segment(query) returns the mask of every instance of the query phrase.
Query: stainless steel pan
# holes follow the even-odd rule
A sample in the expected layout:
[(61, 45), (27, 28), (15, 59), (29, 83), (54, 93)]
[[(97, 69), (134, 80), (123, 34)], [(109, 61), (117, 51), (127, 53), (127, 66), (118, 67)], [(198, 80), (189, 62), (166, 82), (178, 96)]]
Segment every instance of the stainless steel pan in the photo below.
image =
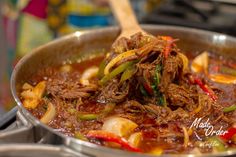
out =
[[(13, 72), (11, 80), (11, 87), (12, 93), (18, 106), (18, 118), (21, 124), (15, 130), (0, 132), (0, 143), (11, 142), (20, 142), (24, 141), (22, 137), (27, 138), (29, 142), (44, 144), (62, 145), (62, 146), (81, 153), (88, 156), (105, 157), (116, 157), (120, 156), (124, 157), (137, 156), (150, 156), (143, 154), (137, 154), (129, 152), (107, 148), (72, 138), (64, 135), (41, 123), (24, 108), (19, 98), (19, 92), (22, 85), (25, 82), (39, 69), (54, 65), (60, 64), (64, 61), (75, 60), (75, 58), (91, 55), (99, 51), (108, 50), (113, 41), (119, 33), (119, 28), (115, 27), (111, 27), (109, 28), (99, 29), (83, 32), (77, 32), (44, 45), (34, 50), (21, 59), (16, 66)], [(142, 26), (148, 32), (155, 35), (169, 35), (181, 39), (178, 43), (179, 47), (186, 52), (192, 52), (196, 53), (207, 50), (208, 51), (220, 54), (227, 58), (236, 59), (236, 39), (232, 37), (217, 33), (181, 27), (151, 25)], [(236, 150), (215, 154), (203, 154), (206, 156), (236, 156)], [(204, 155), (180, 155), (183, 156), (189, 157), (198, 156), (202, 156)], [(168, 155), (171, 156), (180, 156), (178, 155)]]

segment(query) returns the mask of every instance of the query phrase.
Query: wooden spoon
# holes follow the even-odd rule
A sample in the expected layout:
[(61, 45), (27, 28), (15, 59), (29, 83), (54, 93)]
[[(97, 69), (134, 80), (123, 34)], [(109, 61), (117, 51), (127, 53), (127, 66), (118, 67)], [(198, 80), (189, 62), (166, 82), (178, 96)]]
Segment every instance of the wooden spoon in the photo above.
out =
[(136, 17), (131, 7), (129, 0), (109, 0), (109, 2), (111, 6), (113, 12), (119, 23), (121, 27), (121, 32), (117, 39), (116, 40), (122, 37), (126, 37), (128, 38), (132, 35), (136, 33), (141, 32), (145, 34), (149, 34), (143, 30), (139, 25), (137, 21)]

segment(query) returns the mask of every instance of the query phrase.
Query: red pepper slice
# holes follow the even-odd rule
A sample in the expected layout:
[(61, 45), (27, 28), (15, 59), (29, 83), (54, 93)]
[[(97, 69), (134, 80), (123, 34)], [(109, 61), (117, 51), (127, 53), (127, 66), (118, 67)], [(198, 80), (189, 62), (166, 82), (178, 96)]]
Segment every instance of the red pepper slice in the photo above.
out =
[(148, 94), (153, 95), (153, 90), (151, 86), (146, 82), (145, 83), (144, 81), (143, 86), (148, 93)]
[(162, 40), (165, 40), (167, 43), (164, 50), (164, 57), (167, 58), (170, 53), (174, 40), (172, 37), (168, 36), (161, 36)]
[(217, 100), (217, 97), (213, 91), (209, 89), (209, 87), (203, 83), (200, 79), (196, 78), (194, 79), (194, 83), (198, 84), (201, 89), (210, 97), (215, 101)]
[(152, 88), (149, 80), (150, 78), (150, 72), (148, 70), (144, 70), (143, 74), (143, 78), (142, 82), (143, 86), (148, 93), (148, 94), (153, 95), (154, 92)]
[(143, 152), (140, 149), (132, 146), (123, 138), (112, 133), (101, 130), (92, 130), (88, 132), (87, 137), (88, 138), (95, 138), (103, 140), (109, 142), (114, 142), (119, 144), (124, 148), (130, 151), (137, 152)]
[(236, 128), (234, 127), (232, 127), (228, 129), (227, 132), (228, 133), (224, 133), (226, 134), (220, 136), (221, 139), (226, 140), (230, 140), (235, 134), (236, 136)]

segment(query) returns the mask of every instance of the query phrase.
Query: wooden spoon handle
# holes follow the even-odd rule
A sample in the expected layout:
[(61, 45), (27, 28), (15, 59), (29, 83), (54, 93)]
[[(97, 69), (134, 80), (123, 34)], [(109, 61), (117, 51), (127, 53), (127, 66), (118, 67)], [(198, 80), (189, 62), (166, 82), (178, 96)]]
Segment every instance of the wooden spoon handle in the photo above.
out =
[[(136, 17), (131, 7), (129, 0), (109, 0), (109, 2), (112, 8), (112, 10), (116, 17), (119, 22), (119, 23), (121, 27), (123, 36), (124, 34), (128, 34), (124, 36), (131, 35), (132, 35), (131, 32), (139, 32), (139, 31), (143, 32), (139, 25), (138, 24)], [(126, 32), (128, 33), (125, 33)]]

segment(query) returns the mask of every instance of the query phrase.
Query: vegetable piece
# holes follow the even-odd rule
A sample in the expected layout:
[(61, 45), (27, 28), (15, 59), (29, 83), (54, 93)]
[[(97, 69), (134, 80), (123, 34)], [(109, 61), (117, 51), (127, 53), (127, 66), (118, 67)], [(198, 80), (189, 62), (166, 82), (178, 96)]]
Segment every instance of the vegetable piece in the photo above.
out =
[(236, 136), (235, 134), (232, 138), (232, 141), (235, 145), (236, 143)]
[(21, 94), (21, 96), (24, 98), (23, 103), (24, 107), (29, 109), (33, 109), (37, 107), (40, 101), (40, 99), (41, 99), (46, 87), (46, 82), (44, 81), (42, 81), (40, 82), (34, 87), (33, 87), (30, 85), (28, 85), (24, 84), (22, 88), (25, 87), (23, 88), (27, 90), (24, 90)]
[(184, 135), (184, 147), (186, 148), (188, 145), (189, 141), (189, 137), (188, 132), (186, 128), (186, 127), (183, 126), (182, 128)]
[(196, 109), (194, 109), (193, 113), (195, 113), (195, 114), (199, 112), (202, 108), (201, 104), (200, 103)]
[(220, 136), (221, 139), (226, 140), (230, 140), (235, 134), (236, 136), (236, 128), (234, 127), (232, 127), (228, 129), (227, 132), (228, 133), (224, 133), (226, 134)]
[(161, 105), (165, 107), (167, 106), (166, 99), (166, 98), (164, 94), (160, 94), (159, 103)]
[(200, 150), (198, 150), (200, 149), (196, 147), (194, 148), (188, 153), (196, 155), (201, 155), (202, 154)]
[(115, 134), (105, 131), (101, 130), (92, 130), (88, 132), (87, 137), (90, 138), (95, 138), (109, 142), (114, 142), (121, 145), (124, 149), (135, 152), (140, 152), (142, 151), (138, 148), (131, 146), (125, 139), (120, 137)]
[(143, 85), (143, 86), (148, 93), (148, 94), (153, 95), (154, 93), (153, 89), (151, 85), (151, 80), (150, 82), (151, 77), (150, 72), (148, 70), (144, 70), (143, 75), (143, 79), (141, 80)]
[(108, 75), (110, 70), (116, 63), (125, 58), (129, 57), (133, 55), (135, 55), (135, 54), (137, 50), (131, 50), (127, 51), (118, 55), (108, 63), (104, 69), (104, 74), (107, 75)]
[(236, 70), (235, 69), (224, 66), (221, 66), (220, 68), (220, 72), (225, 73), (231, 75), (236, 76)]
[(160, 83), (161, 78), (161, 74), (159, 73), (161, 73), (161, 69), (162, 69), (161, 65), (156, 65), (154, 78), (155, 84), (154, 82), (155, 87), (153, 88), (157, 90), (158, 86)]
[(209, 61), (208, 52), (207, 53), (206, 51), (202, 53), (196, 57), (195, 58), (192, 62), (191, 66), (191, 70), (194, 72), (198, 73), (199, 72), (203, 72), (207, 74), (208, 66)]
[(140, 91), (144, 96), (148, 96), (148, 94), (144, 88), (143, 85), (139, 85), (141, 86), (139, 87)]
[(56, 114), (56, 110), (54, 105), (53, 104), (49, 102), (48, 104), (47, 111), (46, 112), (40, 120), (42, 123), (47, 124), (52, 120), (54, 119), (52, 118), (54, 118)]
[(217, 100), (217, 96), (215, 94), (207, 85), (203, 84), (203, 83), (200, 79), (196, 78), (194, 80), (195, 83), (199, 85), (199, 86), (208, 96), (212, 98), (212, 100), (216, 101)]
[(115, 108), (116, 104), (114, 103), (108, 103), (105, 107), (105, 109), (101, 112), (101, 116), (104, 116), (108, 114)]
[(137, 69), (136, 68), (133, 64), (132, 66), (128, 67), (124, 72), (121, 77), (120, 82), (120, 83), (125, 81), (131, 78), (135, 73)]
[(28, 109), (35, 109), (39, 103), (39, 100), (37, 99), (27, 99), (23, 100), (23, 106)]
[(212, 81), (221, 83), (230, 84), (236, 84), (236, 77), (234, 76), (223, 74), (210, 74), (209, 77)]
[(84, 113), (80, 113), (78, 114), (78, 118), (81, 120), (94, 120), (100, 117), (106, 116), (108, 114), (113, 110), (116, 104), (114, 103), (108, 103), (105, 107), (103, 111), (101, 111), (101, 113), (96, 114)]
[(24, 83), (22, 87), (23, 90), (26, 90), (33, 89), (33, 86), (29, 85), (31, 84), (25, 83)]
[(146, 44), (140, 48), (138, 50), (136, 54), (140, 57), (138, 58), (142, 58), (147, 55), (152, 51), (155, 46), (157, 42), (157, 40), (155, 40)]
[(197, 113), (201, 111), (202, 107), (203, 105), (204, 107), (205, 101), (205, 95), (199, 94), (198, 97), (198, 103), (199, 103), (197, 108), (194, 109), (192, 113), (196, 114)]
[(46, 82), (44, 81), (42, 81), (38, 83), (33, 89), (33, 91), (37, 97), (38, 98), (40, 99), (42, 96), (46, 88)]
[(149, 152), (147, 152), (153, 155), (161, 155), (163, 153), (163, 149), (159, 147), (157, 147), (153, 149)]
[(93, 120), (97, 119), (99, 115), (97, 114), (88, 114), (80, 113), (79, 115), (78, 113), (78, 118), (81, 120)]
[(188, 69), (188, 63), (189, 65), (188, 58), (182, 53), (178, 53), (177, 55), (182, 59), (183, 65), (183, 70), (185, 73)]
[(76, 138), (84, 141), (88, 141), (88, 140), (81, 132), (77, 131), (76, 130), (74, 137)]
[(106, 66), (106, 61), (104, 60), (100, 63), (98, 73), (97, 75), (100, 80), (104, 75), (104, 70)]
[(143, 84), (144, 89), (148, 92), (148, 94), (152, 95), (153, 94), (153, 90), (151, 86), (148, 82), (144, 81)]
[(236, 110), (236, 104), (234, 105), (232, 105), (228, 107), (225, 107), (223, 110), (223, 112), (227, 112), (225, 113), (230, 112)]
[(102, 130), (110, 132), (122, 137), (126, 137), (132, 133), (137, 126), (138, 128), (138, 125), (132, 121), (128, 119), (120, 117), (109, 117), (104, 123), (102, 127)]
[(171, 51), (172, 46), (174, 41), (172, 37), (168, 36), (161, 36), (162, 40), (164, 40), (168, 43), (166, 45), (163, 53), (165, 58), (167, 58)]
[(21, 91), (21, 96), (25, 99), (35, 99), (33, 98), (37, 99), (37, 97), (33, 91), (31, 90), (26, 90), (22, 92)]
[(217, 137), (212, 137), (210, 138), (206, 141), (210, 142), (213, 147), (213, 149), (214, 149), (219, 152), (224, 151), (226, 151), (226, 148), (223, 142), (224, 141), (222, 141)]
[(97, 68), (99, 67), (91, 67), (87, 69), (83, 72), (83, 73), (80, 79), (80, 82), (81, 84), (86, 86), (90, 84), (89, 82), (89, 78), (90, 79), (95, 76), (97, 75), (99, 69)]
[(131, 61), (130, 62), (126, 62), (122, 64), (116, 68), (110, 73), (104, 76), (99, 82), (101, 85), (105, 84), (105, 83), (113, 78), (124, 71), (135, 62)]
[(128, 140), (129, 144), (130, 144), (134, 147), (138, 147), (142, 139), (142, 133), (141, 132), (137, 132), (135, 133), (134, 133), (130, 136)]
[(67, 64), (60, 67), (60, 69), (61, 72), (66, 72), (66, 73), (71, 71), (72, 70), (72, 66)]

